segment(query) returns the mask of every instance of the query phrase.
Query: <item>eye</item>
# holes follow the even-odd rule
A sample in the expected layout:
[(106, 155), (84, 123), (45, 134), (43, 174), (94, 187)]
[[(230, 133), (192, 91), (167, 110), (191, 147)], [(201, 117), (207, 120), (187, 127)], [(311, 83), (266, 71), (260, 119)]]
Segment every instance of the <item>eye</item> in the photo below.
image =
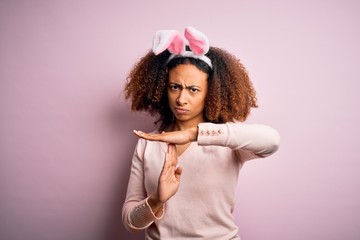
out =
[(189, 88), (189, 91), (192, 93), (196, 93), (200, 91), (199, 89), (195, 88)]
[(175, 91), (180, 89), (180, 86), (176, 84), (170, 84), (169, 87), (169, 89)]

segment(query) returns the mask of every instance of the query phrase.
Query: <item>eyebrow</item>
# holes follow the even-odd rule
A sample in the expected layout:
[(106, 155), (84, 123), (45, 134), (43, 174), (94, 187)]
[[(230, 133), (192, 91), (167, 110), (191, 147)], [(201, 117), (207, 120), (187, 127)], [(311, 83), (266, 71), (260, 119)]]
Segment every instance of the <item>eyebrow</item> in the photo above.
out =
[[(190, 85), (185, 87), (186, 88), (197, 88), (201, 89), (201, 87), (196, 85)], [(183, 87), (182, 84), (175, 82), (169, 82), (169, 85), (174, 84), (172, 85), (177, 85)]]

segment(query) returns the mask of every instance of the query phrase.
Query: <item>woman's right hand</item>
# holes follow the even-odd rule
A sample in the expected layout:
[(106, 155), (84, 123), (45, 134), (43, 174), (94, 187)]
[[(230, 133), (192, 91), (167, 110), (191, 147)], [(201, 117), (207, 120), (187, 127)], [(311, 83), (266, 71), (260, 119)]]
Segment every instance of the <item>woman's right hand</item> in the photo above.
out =
[(141, 138), (152, 141), (159, 141), (169, 143), (183, 145), (181, 144), (186, 144), (190, 142), (198, 140), (197, 139), (198, 131), (198, 127), (192, 127), (187, 129), (179, 131), (174, 131), (158, 133), (146, 133), (141, 131), (135, 130), (133, 131), (135, 135), (136, 135)]
[(182, 173), (182, 168), (178, 166), (177, 167), (178, 159), (176, 151), (176, 148), (174, 144), (168, 144), (168, 149), (165, 158), (163, 168), (159, 177), (158, 182), (158, 189), (156, 194), (152, 195), (149, 199), (149, 203), (155, 212), (167, 201), (174, 195), (175, 195), (179, 187), (180, 183), (180, 177)]

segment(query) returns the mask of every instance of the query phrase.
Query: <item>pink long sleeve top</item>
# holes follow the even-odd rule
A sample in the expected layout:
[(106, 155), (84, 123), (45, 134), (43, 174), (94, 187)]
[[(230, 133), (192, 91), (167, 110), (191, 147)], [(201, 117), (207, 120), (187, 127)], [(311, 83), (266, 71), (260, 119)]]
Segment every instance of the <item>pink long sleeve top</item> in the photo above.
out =
[(235, 194), (240, 170), (245, 161), (260, 157), (266, 157), (275, 152), (278, 148), (280, 138), (278, 132), (272, 128), (264, 125), (237, 123), (216, 124), (210, 123), (201, 123), (198, 127), (198, 135), (197, 142), (192, 142), (188, 148), (179, 156), (178, 164), (183, 167), (183, 173), (181, 177), (180, 186), (176, 194), (166, 202), (160, 214), (154, 215), (147, 201), (148, 197), (157, 191), (158, 178), (162, 169), (167, 148), (166, 143), (139, 139), (133, 157), (131, 171), (126, 198), (123, 206), (122, 215), (124, 225), (130, 231), (136, 231), (145, 229), (145, 239), (150, 240), (200, 239), (217, 240), (240, 239), (238, 235), (238, 228), (235, 223), (233, 213), (235, 202)]

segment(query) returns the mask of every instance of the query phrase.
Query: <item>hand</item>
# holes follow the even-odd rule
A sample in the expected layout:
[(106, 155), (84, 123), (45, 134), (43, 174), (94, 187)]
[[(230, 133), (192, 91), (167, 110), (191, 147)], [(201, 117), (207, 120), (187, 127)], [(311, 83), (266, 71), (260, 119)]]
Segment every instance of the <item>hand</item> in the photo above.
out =
[(157, 196), (154, 196), (157, 201), (162, 204), (169, 200), (177, 192), (180, 182), (180, 177), (182, 173), (182, 168), (177, 166), (178, 160), (175, 145), (169, 143), (168, 150), (166, 154), (164, 163), (163, 168), (159, 177), (158, 184)]
[(141, 138), (152, 141), (158, 141), (165, 142), (173, 144), (179, 144), (179, 145), (188, 143), (197, 140), (198, 130), (197, 126), (192, 128), (189, 128), (181, 131), (165, 132), (164, 132), (160, 134), (155, 134), (145, 133), (141, 131), (134, 130), (134, 134)]

